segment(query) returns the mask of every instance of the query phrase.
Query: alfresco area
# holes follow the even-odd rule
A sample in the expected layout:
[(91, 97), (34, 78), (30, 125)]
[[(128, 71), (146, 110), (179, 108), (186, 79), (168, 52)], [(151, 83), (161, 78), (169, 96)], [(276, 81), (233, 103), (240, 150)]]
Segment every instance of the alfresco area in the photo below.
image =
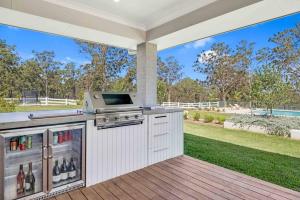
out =
[(0, 0), (0, 200), (39, 200), (43, 199), (62, 200), (138, 200), (143, 199), (182, 200), (191, 199), (224, 200), (238, 199), (249, 200), (300, 200), (300, 1), (296, 0), (159, 0), (71, 0), (50, 1), (46, 0)]

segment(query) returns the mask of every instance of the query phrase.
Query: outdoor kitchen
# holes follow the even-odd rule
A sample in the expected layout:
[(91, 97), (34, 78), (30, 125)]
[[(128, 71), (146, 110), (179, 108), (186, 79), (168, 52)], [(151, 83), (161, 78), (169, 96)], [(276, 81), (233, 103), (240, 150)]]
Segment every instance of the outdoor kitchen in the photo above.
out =
[[(225, 129), (223, 125), (228, 113), (222, 113), (219, 102), (211, 104), (211, 100), (222, 100), (225, 107), (228, 96), (244, 101), (252, 98), (251, 88), (256, 72), (250, 65), (257, 64), (263, 65), (265, 60), (274, 57), (272, 53), (277, 46), (270, 48), (256, 47), (252, 39), (258, 39), (259, 33), (268, 39), (268, 43), (279, 41), (286, 47), (286, 43), (294, 40), (284, 38), (285, 34), (299, 37), (300, 23), (293, 29), (275, 34), (276, 41), (266, 35), (282, 27), (278, 22), (272, 26), (260, 24), (300, 12), (300, 0), (235, 0), (230, 1), (216, 0), (163, 0), (159, 1), (141, 0), (0, 0), (0, 200), (107, 200), (139, 200), (160, 199), (183, 200), (212, 199), (293, 200), (300, 199), (299, 158), (299, 141), (290, 141), (286, 138), (275, 138), (264, 135)], [(249, 38), (249, 42), (240, 39), (234, 31), (239, 31)], [(246, 27), (260, 27), (260, 32), (245, 32)], [(200, 108), (186, 112), (181, 105)], [(230, 91), (222, 89), (218, 84), (228, 86), (227, 79), (230, 84)], [(285, 55), (295, 55), (284, 49), (282, 59), (286, 62)], [(297, 58), (295, 63), (300, 62), (298, 42), (296, 48)], [(285, 24), (291, 24), (290, 18), (284, 18)], [(214, 75), (213, 83), (208, 82), (210, 75)], [(254, 50), (260, 52), (262, 56), (255, 56)], [(241, 112), (239, 104), (233, 104)], [(287, 92), (292, 93), (284, 87), (279, 87)], [(261, 61), (251, 62), (256, 57)], [(215, 73), (215, 68), (223, 73)], [(225, 32), (232, 35), (224, 37)], [(299, 86), (298, 81), (292, 84)], [(200, 103), (209, 100), (208, 104)], [(298, 130), (291, 131), (295, 135)]]
[(130, 93), (105, 93), (93, 91), (85, 94), (84, 106), (83, 110), (55, 111), (41, 111), (26, 113), (8, 113), (0, 115), (0, 152), (1, 156), (0, 177), (1, 188), (0, 189), (1, 199), (7, 200), (12, 199), (40, 199), (57, 195), (81, 187), (93, 185), (170, 158), (183, 155), (183, 113), (181, 109), (171, 109), (143, 107), (137, 100), (136, 94)]

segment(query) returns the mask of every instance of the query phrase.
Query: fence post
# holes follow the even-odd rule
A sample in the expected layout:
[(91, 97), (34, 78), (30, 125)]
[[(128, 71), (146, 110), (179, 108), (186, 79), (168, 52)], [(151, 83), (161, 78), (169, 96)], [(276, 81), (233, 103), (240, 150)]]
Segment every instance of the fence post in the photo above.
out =
[(177, 102), (177, 107), (180, 108), (180, 102)]
[(211, 108), (211, 102), (208, 102), (208, 107)]
[(45, 105), (48, 105), (48, 97), (45, 97)]
[(65, 105), (68, 105), (68, 99), (66, 97), (65, 101)]

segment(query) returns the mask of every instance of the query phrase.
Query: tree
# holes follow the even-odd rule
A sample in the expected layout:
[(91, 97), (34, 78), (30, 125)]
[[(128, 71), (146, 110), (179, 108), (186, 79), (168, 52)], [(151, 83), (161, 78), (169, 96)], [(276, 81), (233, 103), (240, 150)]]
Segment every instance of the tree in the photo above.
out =
[(78, 40), (77, 42), (80, 47), (80, 52), (86, 54), (92, 62), (81, 66), (84, 73), (83, 81), (85, 85), (85, 89), (90, 90), (90, 89), (103, 91), (108, 89), (111, 82), (118, 78), (121, 71), (131, 66), (134, 62), (133, 63), (134, 56), (128, 55), (128, 50), (115, 47), (108, 46), (103, 44), (92, 43), (84, 41)]
[(199, 83), (199, 82), (190, 78), (186, 78), (180, 81), (176, 84), (174, 90), (177, 91), (173, 94), (178, 102), (198, 102), (202, 100), (203, 100), (204, 96), (202, 96), (204, 93), (204, 89)]
[(114, 91), (118, 92), (125, 91), (131, 92), (136, 91), (136, 69), (135, 67), (131, 67), (127, 70), (127, 74), (123, 77), (121, 77), (115, 80), (111, 85), (111, 90)]
[[(34, 60), (38, 65), (42, 71), (42, 72), (41, 76), (44, 83), (45, 90), (44, 91), (44, 95), (47, 97), (49, 97), (49, 83), (52, 83), (48, 80), (51, 78), (52, 78), (52, 82), (53, 84), (58, 83), (56, 82), (60, 80), (56, 80), (54, 79), (58, 77), (56, 75), (58, 74), (57, 70), (59, 69), (59, 62), (55, 60), (55, 54), (53, 51), (49, 51), (37, 52), (34, 51)], [(52, 89), (55, 89), (55, 86), (54, 88), (52, 84)]]
[(251, 96), (258, 106), (262, 106), (267, 108), (267, 110), (270, 110), (270, 114), (272, 115), (273, 107), (283, 105), (289, 103), (291, 100), (291, 94), (292, 89), (291, 85), (283, 80), (282, 79), (282, 74), (278, 71), (276, 70), (274, 66), (268, 65), (266, 66), (265, 66), (254, 74), (252, 86)]
[(63, 70), (63, 76), (65, 93), (68, 98), (72, 98), (75, 99), (76, 97), (76, 82), (78, 81), (80, 72), (77, 68), (76, 70), (76, 66), (74, 62), (71, 62), (66, 64)]
[(218, 91), (218, 95), (220, 100), (224, 101), (225, 105), (227, 100), (232, 93), (242, 87), (242, 85), (247, 84), (249, 69), (251, 65), (251, 61), (253, 52), (253, 43), (248, 44), (246, 41), (241, 41), (234, 50), (224, 43), (214, 43), (210, 51), (203, 51), (199, 54), (197, 59), (194, 63), (193, 67), (195, 71), (204, 74), (206, 77), (206, 83), (214, 89)]
[(300, 23), (294, 27), (277, 33), (268, 40), (273, 43), (274, 47), (270, 49), (268, 55), (274, 67), (276, 67), (282, 74), (286, 80), (290, 80), (294, 88), (300, 92)]
[(43, 85), (43, 80), (42, 76), (43, 72), (41, 68), (40, 68), (38, 64), (34, 59), (29, 59), (31, 60), (27, 60), (21, 64), (20, 71), (22, 86), (22, 91), (26, 90), (31, 91), (42, 91), (44, 86)]
[(161, 81), (163, 80), (158, 80), (157, 83), (157, 99), (160, 104), (163, 102), (167, 101), (168, 100), (167, 93), (167, 87), (168, 87), (166, 83), (167, 82)]
[(18, 73), (19, 57), (18, 57), (16, 52), (15, 51), (15, 46), (11, 46), (7, 44), (5, 40), (0, 40), (0, 96), (7, 97), (13, 97), (20, 94), (16, 89), (17, 85), (16, 84), (18, 78)]
[(182, 73), (183, 66), (179, 64), (179, 62), (172, 56), (165, 58), (165, 62), (160, 59), (162, 58), (158, 58), (158, 79), (166, 83), (167, 87), (167, 92), (166, 90), (168, 97), (168, 101), (171, 101), (171, 94), (173, 85), (181, 79), (183, 74)]

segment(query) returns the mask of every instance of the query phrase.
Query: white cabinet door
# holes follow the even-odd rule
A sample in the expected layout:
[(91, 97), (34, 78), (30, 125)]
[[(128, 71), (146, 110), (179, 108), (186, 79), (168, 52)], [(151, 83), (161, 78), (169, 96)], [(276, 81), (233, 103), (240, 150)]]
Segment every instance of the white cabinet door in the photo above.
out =
[(170, 157), (176, 157), (184, 154), (184, 142), (183, 123), (183, 112), (173, 112), (175, 113), (170, 113), (169, 118), (169, 132), (170, 132), (172, 136), (171, 141), (171, 146)]
[(98, 130), (94, 126), (92, 122), (88, 122), (87, 133), (87, 178), (86, 182), (87, 186), (93, 185), (130, 172), (147, 166), (147, 127), (146, 122), (140, 125), (126, 126), (108, 129)]

